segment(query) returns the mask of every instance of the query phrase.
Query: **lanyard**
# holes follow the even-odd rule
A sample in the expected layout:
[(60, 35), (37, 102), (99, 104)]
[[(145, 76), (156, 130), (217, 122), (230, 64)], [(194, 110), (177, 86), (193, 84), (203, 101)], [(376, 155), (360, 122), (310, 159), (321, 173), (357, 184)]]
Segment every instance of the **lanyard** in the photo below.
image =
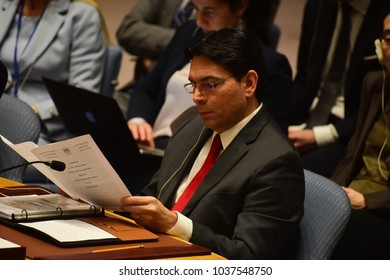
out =
[[(14, 81), (15, 79), (14, 88), (14, 96), (17, 97), (18, 91), (19, 90), (20, 76), (18, 57), (18, 47), (19, 37), (21, 29), (22, 23), (23, 12), (25, 0), (21, 0), (20, 3), (20, 8), (17, 21), (17, 30), (15, 46), (14, 51), (14, 62), (13, 60), (14, 68)], [(44, 12), (42, 12), (35, 25), (22, 52), (22, 54), (24, 53), (32, 38), (42, 17), (43, 13)]]

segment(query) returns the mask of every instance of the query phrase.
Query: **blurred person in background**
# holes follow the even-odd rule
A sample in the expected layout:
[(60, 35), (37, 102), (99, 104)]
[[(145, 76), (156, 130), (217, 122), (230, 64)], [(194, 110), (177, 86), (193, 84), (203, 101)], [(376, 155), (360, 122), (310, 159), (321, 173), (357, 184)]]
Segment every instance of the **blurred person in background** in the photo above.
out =
[(301, 153), (303, 162), (304, 168), (329, 178), (338, 162), (344, 157), (347, 145), (355, 129), (357, 115), (364, 76), (371, 71), (381, 70), (381, 66), (376, 58), (375, 49), (372, 43), (381, 36), (383, 19), (390, 11), (389, 0), (307, 0), (305, 7), (300, 36), (296, 76), (294, 80), (294, 87), (292, 103), (292, 113), (289, 132), (289, 138)]
[(130, 100), (127, 115), (129, 127), (135, 140), (152, 147), (165, 148), (169, 139), (172, 135), (171, 124), (180, 114), (193, 105), (191, 96), (186, 93), (183, 86), (187, 81), (190, 64), (185, 60), (184, 53), (185, 49), (197, 42), (207, 33), (227, 27), (237, 27), (243, 29), (250, 29), (259, 36), (259, 42), (262, 46), (267, 66), (267, 77), (264, 82), (266, 89), (264, 99), (265, 105), (283, 130), (287, 133), (287, 124), (289, 120), (290, 97), (292, 88), (292, 73), (290, 65), (286, 57), (267, 47), (261, 43), (260, 35), (263, 29), (263, 24), (259, 16), (262, 12), (262, 6), (261, 1), (251, 0), (192, 0), (197, 16), (196, 21), (188, 21), (179, 28), (163, 54), (156, 65), (149, 74), (145, 77), (134, 91)]
[(12, 83), (6, 92), (13, 95), (31, 105), (43, 121), (41, 143), (54, 141), (62, 138), (65, 129), (59, 117), (54, 104), (41, 79), (42, 77), (46, 77), (99, 93), (103, 72), (105, 48), (105, 39), (100, 16), (96, 8), (87, 3), (92, 1), (48, 0), (22, 0), (18, 1), (0, 0), (0, 58), (6, 65), (11, 75)]
[(337, 246), (333, 256), (334, 259), (390, 259), (390, 173), (390, 77), (389, 73), (390, 67), (390, 14), (384, 19), (383, 34), (376, 42), (379, 57), (383, 66), (383, 71), (370, 72), (365, 76), (356, 130), (348, 145), (346, 157), (340, 162), (331, 178), (343, 187), (349, 197), (352, 209), (351, 217), (344, 233)]

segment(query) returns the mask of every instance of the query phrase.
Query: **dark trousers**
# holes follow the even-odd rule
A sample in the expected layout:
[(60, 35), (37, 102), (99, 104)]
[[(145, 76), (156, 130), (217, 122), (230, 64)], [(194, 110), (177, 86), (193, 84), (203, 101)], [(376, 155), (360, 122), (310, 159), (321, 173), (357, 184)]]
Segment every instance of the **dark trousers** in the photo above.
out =
[(334, 171), (337, 165), (346, 154), (346, 146), (338, 143), (327, 145), (323, 147), (317, 148), (317, 149), (306, 154), (302, 155), (302, 162), (304, 168), (313, 172), (321, 175), (325, 177), (330, 178)]
[(341, 260), (381, 260), (390, 260), (390, 219), (373, 214), (366, 210), (352, 210), (351, 216), (344, 233), (335, 249), (332, 259)]

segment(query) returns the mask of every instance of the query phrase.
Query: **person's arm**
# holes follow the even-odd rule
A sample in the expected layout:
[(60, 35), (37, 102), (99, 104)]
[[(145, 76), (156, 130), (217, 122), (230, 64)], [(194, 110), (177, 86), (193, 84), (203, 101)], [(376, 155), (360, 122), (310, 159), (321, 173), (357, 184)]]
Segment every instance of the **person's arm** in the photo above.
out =
[(365, 199), (363, 194), (353, 189), (346, 187), (342, 187), (343, 189), (347, 194), (350, 201), (351, 207), (353, 209), (362, 209), (366, 208), (366, 204)]
[(155, 146), (153, 135), (153, 127), (142, 118), (136, 118), (138, 117), (134, 118), (133, 118), (128, 121), (128, 126), (133, 136), (134, 140), (150, 147), (154, 148)]
[(363, 194), (353, 189), (349, 188), (343, 187), (344, 190), (347, 194), (350, 200), (351, 206), (354, 209), (362, 209), (366, 208), (367, 210), (378, 211), (384, 211), (390, 214), (390, 191), (381, 191), (367, 194)]
[[(127, 116), (128, 124), (134, 138), (135, 139), (151, 147), (154, 147), (153, 132), (153, 125), (164, 103), (166, 95), (166, 88), (168, 81), (174, 72), (177, 70), (174, 65), (177, 65), (177, 46), (181, 44), (181, 41), (176, 39), (176, 34), (158, 61), (156, 65), (152, 68), (151, 72), (147, 74), (135, 88), (129, 101), (127, 112)], [(184, 47), (183, 49), (183, 58), (184, 56)]]
[(140, 225), (145, 227), (155, 232), (166, 233), (170, 229), (174, 227), (177, 222), (177, 213), (166, 208), (157, 198), (150, 196), (128, 196), (130, 197), (125, 197), (121, 200), (122, 206), (122, 210), (126, 211), (131, 213), (131, 217)]
[(377, 79), (378, 72), (371, 72), (366, 75), (363, 83), (360, 104), (356, 119), (356, 128), (348, 144), (345, 156), (337, 165), (331, 177), (332, 180), (343, 186), (349, 185), (356, 175), (356, 172), (362, 168), (364, 164), (363, 159), (363, 154), (365, 145), (363, 144), (369, 130), (365, 129), (366, 125), (372, 126), (372, 123), (368, 123), (366, 121), (372, 119), (367, 117), (373, 113), (368, 112), (374, 108), (372, 101), (375, 95), (378, 91), (372, 88), (373, 83), (372, 81)]
[(103, 70), (105, 55), (105, 39), (100, 17), (97, 10), (93, 7), (85, 3), (77, 2), (72, 2), (69, 13), (69, 20), (73, 21), (72, 39), (69, 66), (69, 84), (96, 92), (100, 92), (101, 82), (103, 74)]
[(124, 18), (116, 33), (116, 36), (119, 43), (128, 53), (139, 56), (143, 56), (155, 58), (159, 57), (174, 35), (174, 29), (170, 26), (177, 6), (180, 1), (175, 1), (171, 0), (167, 1), (155, 0), (141, 0), (134, 7)]
[(138, 118), (142, 118), (152, 126), (165, 100), (166, 90), (167, 83), (173, 74), (181, 67), (185, 65), (185, 50), (191, 37), (187, 35), (192, 33), (195, 27), (193, 22), (189, 22), (185, 24), (177, 31), (164, 52), (150, 72), (141, 81), (132, 94), (128, 107), (127, 114), (127, 120), (137, 117)]
[(380, 192), (372, 193), (364, 195), (366, 206), (368, 210), (371, 210), (385, 212), (386, 212), (388, 216), (390, 213), (390, 191), (382, 191)]

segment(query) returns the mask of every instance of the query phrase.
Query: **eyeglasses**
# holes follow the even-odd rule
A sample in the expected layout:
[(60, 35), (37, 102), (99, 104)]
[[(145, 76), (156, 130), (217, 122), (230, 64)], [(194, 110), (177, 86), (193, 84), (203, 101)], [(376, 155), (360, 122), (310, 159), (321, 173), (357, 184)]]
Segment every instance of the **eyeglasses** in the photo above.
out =
[(230, 76), (218, 82), (201, 82), (197, 83), (193, 82), (190, 82), (184, 85), (184, 88), (187, 93), (192, 94), (195, 92), (195, 88), (198, 88), (199, 92), (203, 94), (207, 94), (207, 95), (214, 91), (215, 91), (216, 86), (220, 85), (226, 82), (229, 78), (233, 77), (235, 76)]

